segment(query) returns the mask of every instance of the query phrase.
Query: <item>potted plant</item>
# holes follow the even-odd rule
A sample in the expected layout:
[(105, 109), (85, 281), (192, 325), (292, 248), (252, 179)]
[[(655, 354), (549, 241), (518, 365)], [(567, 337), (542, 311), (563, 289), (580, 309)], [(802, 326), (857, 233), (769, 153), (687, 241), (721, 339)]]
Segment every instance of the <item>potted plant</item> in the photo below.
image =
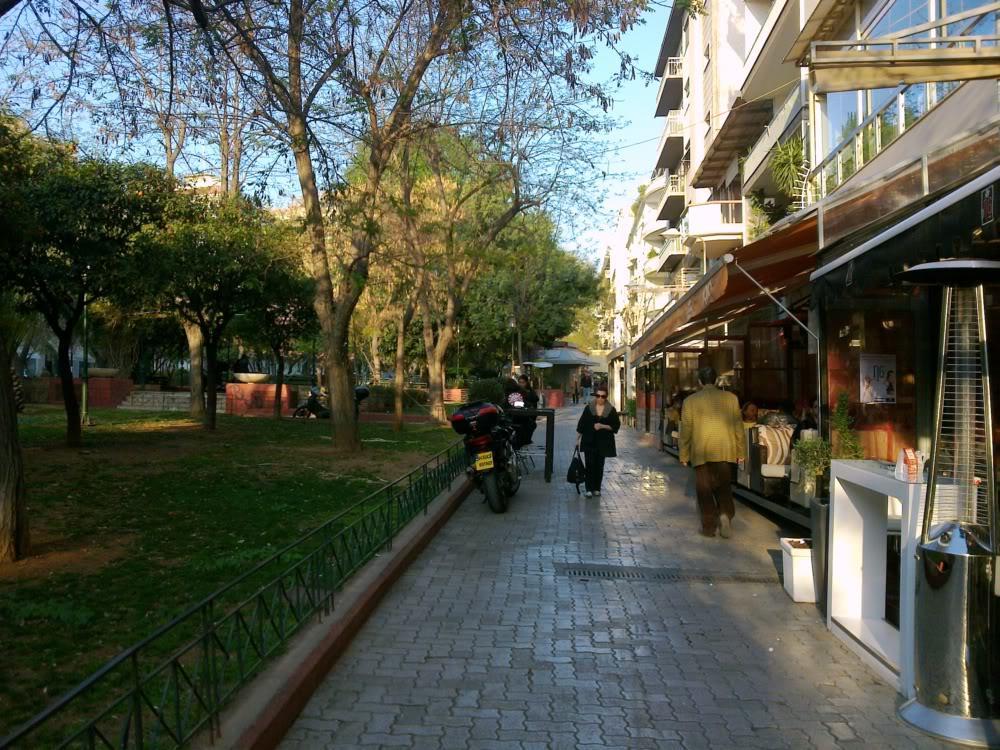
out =
[(793, 448), (793, 456), (794, 462), (800, 473), (800, 479), (797, 485), (797, 493), (801, 495), (802, 505), (808, 506), (812, 498), (817, 496), (817, 477), (825, 475), (829, 468), (831, 460), (831, 446), (827, 441), (821, 438), (805, 438), (799, 440)]

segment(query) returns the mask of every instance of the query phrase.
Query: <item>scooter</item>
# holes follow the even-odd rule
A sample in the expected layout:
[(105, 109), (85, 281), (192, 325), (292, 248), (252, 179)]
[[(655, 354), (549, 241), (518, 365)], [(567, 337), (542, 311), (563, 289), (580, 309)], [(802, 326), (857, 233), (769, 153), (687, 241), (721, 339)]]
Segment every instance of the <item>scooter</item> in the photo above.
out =
[(515, 428), (497, 405), (482, 400), (461, 405), (450, 418), (453, 429), (462, 436), (470, 463), (468, 470), (478, 488), (484, 494), (485, 500), (494, 513), (506, 513), (509, 499), (519, 490), (521, 479), (520, 463), (514, 448)]
[[(326, 395), (320, 388), (313, 386), (307, 399), (299, 404), (293, 413), (293, 418), (329, 419), (331, 415)], [(359, 413), (360, 403), (370, 395), (370, 388), (364, 385), (355, 387), (354, 392), (356, 418)]]

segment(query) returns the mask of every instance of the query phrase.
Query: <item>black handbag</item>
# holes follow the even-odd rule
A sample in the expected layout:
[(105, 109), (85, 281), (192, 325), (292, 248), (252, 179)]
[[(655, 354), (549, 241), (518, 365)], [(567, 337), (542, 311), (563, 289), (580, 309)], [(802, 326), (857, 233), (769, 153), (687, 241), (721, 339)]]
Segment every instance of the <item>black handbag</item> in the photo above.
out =
[(576, 448), (569, 466), (567, 474), (567, 482), (575, 485), (577, 494), (580, 494), (579, 485), (585, 482), (586, 478), (585, 467), (578, 447)]

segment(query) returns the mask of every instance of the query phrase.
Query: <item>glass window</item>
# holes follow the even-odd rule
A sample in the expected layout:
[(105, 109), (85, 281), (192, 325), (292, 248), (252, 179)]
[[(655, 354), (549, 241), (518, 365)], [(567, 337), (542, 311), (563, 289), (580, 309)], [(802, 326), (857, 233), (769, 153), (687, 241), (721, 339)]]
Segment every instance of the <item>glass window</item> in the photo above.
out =
[(927, 84), (916, 84), (908, 87), (904, 90), (904, 110), (905, 126), (908, 128), (918, 120), (927, 110)]
[[(948, 26), (948, 35), (989, 35), (997, 33), (998, 14), (995, 10), (980, 16), (971, 18)], [(988, 0), (942, 0), (942, 6), (943, 15), (951, 15), (987, 4)]]
[(828, 153), (844, 140), (859, 124), (857, 91), (830, 93), (826, 98), (827, 148)]
[[(877, 22), (863, 35), (867, 37), (881, 37), (927, 22), (930, 18), (928, 0), (894, 0), (878, 18)], [(927, 36), (930, 32), (926, 32), (918, 37)], [(975, 0), (967, 0), (971, 2)]]

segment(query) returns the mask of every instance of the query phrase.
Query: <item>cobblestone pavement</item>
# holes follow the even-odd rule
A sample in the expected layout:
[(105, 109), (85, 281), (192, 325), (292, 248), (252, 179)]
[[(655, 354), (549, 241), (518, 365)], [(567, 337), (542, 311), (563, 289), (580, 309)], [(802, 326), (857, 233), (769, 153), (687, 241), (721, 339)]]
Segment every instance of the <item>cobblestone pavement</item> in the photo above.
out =
[[(738, 504), (733, 540), (699, 538), (691, 473), (625, 428), (618, 438), (620, 458), (608, 461), (603, 497), (585, 500), (564, 480), (577, 409), (559, 411), (554, 483), (544, 484), (540, 468), (524, 483), (506, 515), (492, 515), (474, 493), (385, 599), (315, 695), (282, 744), (282, 750), (364, 747), (460, 748), (852, 748), (930, 748), (942, 745), (909, 729), (896, 718), (896, 694), (826, 630), (814, 605), (794, 604), (777, 582), (732, 581), (732, 574), (774, 577), (780, 527), (751, 508)], [(606, 579), (567, 574), (566, 563), (665, 568), (718, 574), (715, 580)]]

